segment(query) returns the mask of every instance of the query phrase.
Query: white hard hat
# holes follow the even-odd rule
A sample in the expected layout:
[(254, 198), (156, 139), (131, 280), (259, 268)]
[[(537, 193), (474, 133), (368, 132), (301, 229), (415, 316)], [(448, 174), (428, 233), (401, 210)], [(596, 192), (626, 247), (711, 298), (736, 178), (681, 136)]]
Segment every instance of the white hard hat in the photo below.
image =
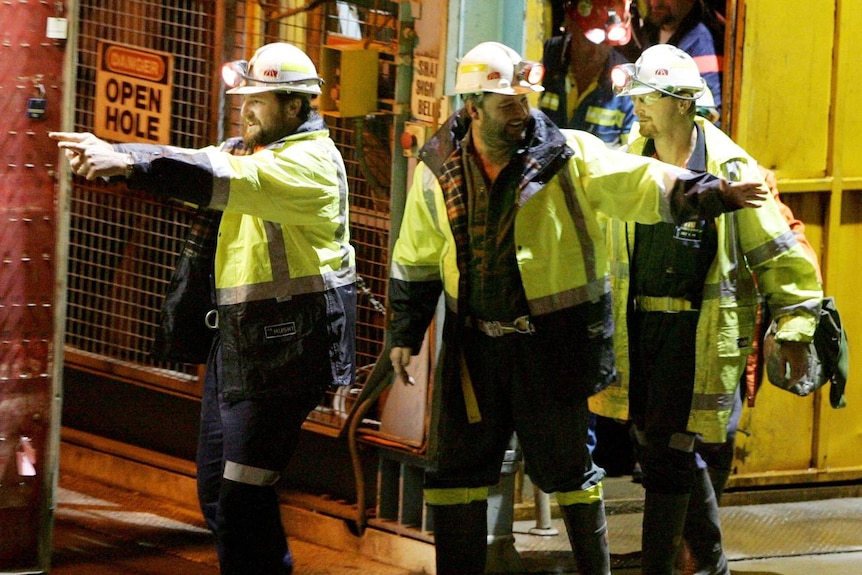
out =
[(497, 42), (483, 42), (468, 51), (458, 63), (456, 74), (455, 94), (466, 94), (488, 92), (509, 95), (539, 92), (544, 90), (540, 84), (544, 74), (544, 68), (540, 63), (523, 61), (519, 54), (509, 47)]
[(227, 94), (251, 94), (269, 91), (295, 92), (313, 94), (320, 94), (323, 81), (317, 74), (314, 64), (302, 50), (288, 43), (279, 42), (265, 45), (259, 48), (249, 62), (241, 61), (229, 62), (222, 67), (222, 75), (225, 82), (231, 89), (227, 90)]
[(634, 64), (625, 64), (615, 67), (611, 74), (615, 94), (632, 96), (645, 94), (656, 91), (685, 100), (697, 100), (704, 92), (706, 85), (693, 59), (684, 51), (669, 44), (658, 44), (645, 50)]

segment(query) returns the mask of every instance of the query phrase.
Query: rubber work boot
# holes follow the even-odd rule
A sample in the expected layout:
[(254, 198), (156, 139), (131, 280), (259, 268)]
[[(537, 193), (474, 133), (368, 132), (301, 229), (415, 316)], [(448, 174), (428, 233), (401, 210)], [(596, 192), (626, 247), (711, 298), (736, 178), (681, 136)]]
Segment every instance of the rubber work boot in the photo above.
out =
[(603, 500), (588, 504), (577, 504), (562, 506), (560, 508), (566, 527), (569, 539), (580, 575), (607, 575), (611, 573), (606, 519)]
[(690, 494), (679, 494), (657, 493), (647, 490), (644, 505), (642, 540), (642, 575), (673, 575), (676, 557), (682, 537)]
[[(683, 535), (690, 558), (690, 566), (680, 572), (689, 575), (730, 575), (727, 559), (723, 551), (722, 538), (717, 501), (707, 469), (699, 469), (696, 475), (686, 514)], [(692, 566), (697, 568), (692, 571)]]
[(483, 500), (467, 504), (445, 505), (428, 505), (432, 513), (436, 554), (436, 575), (484, 575), (486, 566), (488, 533), (487, 520), (487, 501)]
[(281, 519), (277, 495), (272, 487), (256, 486), (224, 480), (221, 489), (221, 503), (217, 516), (217, 541), (220, 551), (220, 574), (227, 575), (274, 574), (289, 575), (293, 572), (293, 563)]

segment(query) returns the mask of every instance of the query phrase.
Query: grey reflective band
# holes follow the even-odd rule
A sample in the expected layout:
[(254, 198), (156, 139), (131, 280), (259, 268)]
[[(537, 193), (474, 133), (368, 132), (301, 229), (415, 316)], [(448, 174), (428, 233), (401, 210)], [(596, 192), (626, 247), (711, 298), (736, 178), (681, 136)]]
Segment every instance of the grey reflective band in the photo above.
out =
[(280, 473), (277, 471), (269, 470), (227, 461), (225, 465), (223, 476), (226, 479), (240, 483), (259, 486), (270, 486), (275, 484), (280, 478)]

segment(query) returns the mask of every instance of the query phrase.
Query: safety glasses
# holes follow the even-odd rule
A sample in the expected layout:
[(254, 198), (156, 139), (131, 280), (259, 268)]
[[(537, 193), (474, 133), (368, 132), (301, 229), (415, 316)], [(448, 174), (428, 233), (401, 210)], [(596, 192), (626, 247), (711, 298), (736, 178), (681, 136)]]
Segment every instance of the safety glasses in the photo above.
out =
[(654, 91), (646, 94), (638, 95), (632, 95), (631, 99), (634, 105), (639, 105), (650, 106), (656, 103), (668, 95), (658, 91)]

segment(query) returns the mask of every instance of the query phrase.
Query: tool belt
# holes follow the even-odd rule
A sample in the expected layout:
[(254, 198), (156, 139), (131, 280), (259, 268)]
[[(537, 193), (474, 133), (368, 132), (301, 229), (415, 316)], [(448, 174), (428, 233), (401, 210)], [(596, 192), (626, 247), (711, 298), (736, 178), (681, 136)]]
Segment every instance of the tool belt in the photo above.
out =
[(694, 307), (688, 299), (680, 297), (662, 296), (635, 296), (634, 301), (635, 310), (649, 312), (676, 313), (694, 311), (698, 311), (698, 308)]
[(478, 330), (491, 337), (498, 337), (514, 333), (531, 335), (535, 333), (535, 326), (531, 321), (529, 315), (523, 315), (510, 322), (482, 320), (470, 317), (467, 317), (466, 325)]

